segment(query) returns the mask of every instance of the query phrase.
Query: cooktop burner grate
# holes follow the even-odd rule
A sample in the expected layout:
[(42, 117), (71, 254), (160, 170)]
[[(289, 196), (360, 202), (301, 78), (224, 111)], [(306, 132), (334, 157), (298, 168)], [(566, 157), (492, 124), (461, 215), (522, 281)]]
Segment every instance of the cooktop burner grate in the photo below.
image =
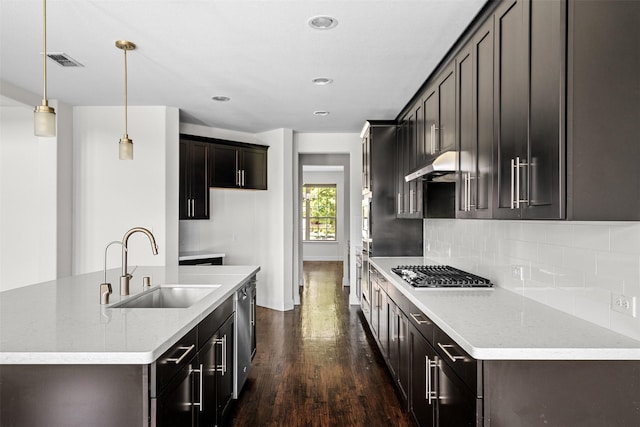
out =
[(391, 270), (412, 286), (417, 287), (450, 287), (454, 288), (465, 287), (493, 287), (492, 283), (488, 279), (445, 265), (399, 265)]

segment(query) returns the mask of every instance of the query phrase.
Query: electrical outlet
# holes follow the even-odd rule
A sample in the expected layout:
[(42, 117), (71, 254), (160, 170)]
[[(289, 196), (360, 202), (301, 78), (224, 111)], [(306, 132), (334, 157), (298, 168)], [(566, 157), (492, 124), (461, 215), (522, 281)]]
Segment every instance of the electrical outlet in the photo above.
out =
[(628, 315), (632, 317), (636, 317), (636, 297), (631, 295), (631, 297), (620, 294), (612, 294), (612, 309), (617, 312)]

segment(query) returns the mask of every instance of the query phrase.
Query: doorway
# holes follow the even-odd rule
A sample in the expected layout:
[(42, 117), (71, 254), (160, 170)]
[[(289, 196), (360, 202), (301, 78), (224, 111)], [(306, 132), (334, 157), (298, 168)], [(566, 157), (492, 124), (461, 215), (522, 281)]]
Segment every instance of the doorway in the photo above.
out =
[[(350, 191), (349, 154), (300, 154), (298, 165), (297, 205), (296, 210), (297, 214), (296, 226), (298, 230), (298, 287), (304, 287), (303, 266), (303, 261), (319, 261), (342, 262), (342, 276), (341, 281), (343, 286), (349, 286)], [(329, 203), (324, 199), (320, 202), (309, 200), (321, 191), (307, 191), (311, 188), (317, 190), (324, 188), (335, 188), (335, 211), (330, 213), (330, 209), (319, 210), (320, 214), (306, 210), (314, 205), (325, 205)], [(299, 292), (294, 292), (295, 304), (300, 304)], [(309, 218), (310, 214), (321, 216), (321, 218)]]

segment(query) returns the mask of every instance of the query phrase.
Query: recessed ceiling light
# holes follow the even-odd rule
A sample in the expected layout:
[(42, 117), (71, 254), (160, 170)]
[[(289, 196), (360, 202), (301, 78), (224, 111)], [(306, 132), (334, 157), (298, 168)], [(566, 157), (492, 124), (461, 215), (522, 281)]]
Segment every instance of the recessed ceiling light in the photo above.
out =
[(314, 78), (311, 82), (317, 85), (326, 85), (332, 83), (333, 81), (332, 79), (323, 77), (318, 77), (320, 78)]
[(313, 114), (319, 116), (325, 116), (329, 115), (329, 113), (328, 111), (318, 110), (319, 111), (314, 111)]
[(211, 99), (215, 101), (224, 102), (230, 101), (230, 98), (226, 96), (213, 96)]
[(331, 29), (337, 26), (338, 22), (336, 19), (330, 16), (316, 16), (308, 19), (308, 24), (313, 28), (319, 30), (324, 30)]

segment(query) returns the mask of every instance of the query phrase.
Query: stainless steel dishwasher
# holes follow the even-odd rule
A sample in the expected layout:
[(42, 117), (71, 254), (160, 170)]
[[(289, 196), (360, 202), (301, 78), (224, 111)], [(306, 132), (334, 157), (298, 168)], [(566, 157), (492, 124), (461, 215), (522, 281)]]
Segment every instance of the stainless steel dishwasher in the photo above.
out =
[(237, 399), (248, 376), (254, 351), (255, 335), (255, 307), (256, 281), (255, 276), (235, 293), (236, 309), (236, 320), (235, 324), (236, 332), (235, 348), (234, 350), (236, 365), (234, 380), (234, 398)]

